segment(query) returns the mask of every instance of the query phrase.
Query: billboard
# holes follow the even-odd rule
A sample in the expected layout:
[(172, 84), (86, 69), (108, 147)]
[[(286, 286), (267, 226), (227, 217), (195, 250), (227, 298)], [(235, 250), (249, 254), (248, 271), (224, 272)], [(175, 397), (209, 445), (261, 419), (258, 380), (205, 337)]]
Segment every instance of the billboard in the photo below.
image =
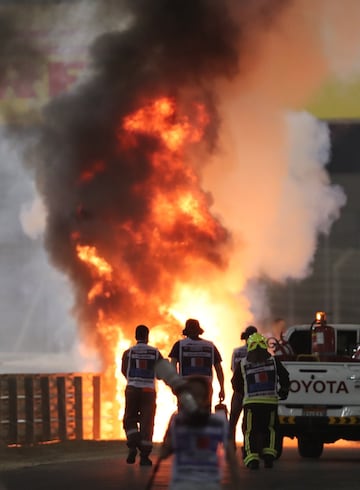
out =
[(307, 110), (320, 119), (329, 120), (355, 120), (360, 119), (360, 80), (356, 80), (348, 83), (342, 83), (341, 81), (329, 80), (325, 85), (318, 93), (314, 95), (307, 108)]
[[(0, 0), (0, 122), (10, 121), (33, 122), (38, 118), (41, 109), (47, 101), (68, 90), (78, 81), (87, 64), (89, 47), (97, 35), (106, 30), (120, 27), (111, 16), (102, 15), (95, 9), (99, 7), (99, 2), (73, 0), (69, 1), (41, 0)], [(331, 120), (338, 119), (358, 119), (360, 115), (360, 81), (356, 80), (348, 83), (333, 80), (329, 80), (312, 98), (304, 109), (321, 119)], [(12, 62), (11, 56), (19, 59), (21, 63), (26, 65), (26, 73)]]
[(45, 2), (0, 2), (0, 122), (34, 123), (40, 115), (40, 110), (47, 101), (56, 96), (69, 90), (79, 78), (85, 67), (89, 44), (92, 38), (86, 38), (86, 30), (83, 25), (80, 31), (78, 27), (79, 16), (86, 23), (85, 12), (81, 9), (82, 3), (75, 0), (69, 9), (69, 3)]

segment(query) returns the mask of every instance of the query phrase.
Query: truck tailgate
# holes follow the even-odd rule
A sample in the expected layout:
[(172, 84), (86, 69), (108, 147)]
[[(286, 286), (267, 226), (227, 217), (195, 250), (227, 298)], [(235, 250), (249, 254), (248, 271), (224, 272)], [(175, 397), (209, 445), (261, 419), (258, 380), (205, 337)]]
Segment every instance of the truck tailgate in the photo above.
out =
[(279, 402), (279, 415), (304, 415), (315, 416), (328, 415), (343, 416), (360, 415), (360, 365), (355, 363), (317, 362), (308, 363), (306, 362), (287, 362), (282, 362), (289, 372), (291, 384), (289, 396), (286, 400)]

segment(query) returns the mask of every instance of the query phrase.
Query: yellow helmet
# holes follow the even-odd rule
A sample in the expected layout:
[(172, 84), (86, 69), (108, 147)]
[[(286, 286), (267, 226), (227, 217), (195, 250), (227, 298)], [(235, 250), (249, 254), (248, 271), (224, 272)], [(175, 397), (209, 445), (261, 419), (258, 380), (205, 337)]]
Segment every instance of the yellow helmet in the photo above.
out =
[(252, 333), (254, 334), (250, 335), (247, 341), (247, 347), (248, 351), (250, 351), (254, 350), (258, 347), (262, 348), (267, 350), (268, 346), (267, 345), (267, 340), (264, 336), (259, 333)]

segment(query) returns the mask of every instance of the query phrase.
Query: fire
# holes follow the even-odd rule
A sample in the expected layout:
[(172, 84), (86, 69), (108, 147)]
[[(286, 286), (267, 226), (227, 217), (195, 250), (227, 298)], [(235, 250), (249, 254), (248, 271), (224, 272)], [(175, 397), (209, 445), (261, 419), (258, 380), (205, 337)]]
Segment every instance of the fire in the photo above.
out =
[(182, 211), (186, 214), (192, 217), (193, 222), (197, 225), (202, 225), (206, 224), (206, 220), (200, 208), (199, 203), (192, 195), (186, 195), (181, 197), (179, 201), (179, 206)]
[(89, 182), (95, 178), (97, 174), (104, 172), (105, 168), (105, 162), (101, 161), (97, 161), (93, 163), (90, 168), (86, 169), (81, 175), (79, 179), (79, 182)]
[[(125, 437), (121, 423), (124, 413), (124, 393), (126, 381), (121, 372), (121, 361), (123, 352), (130, 347), (132, 341), (122, 334), (120, 326), (109, 322), (105, 317), (103, 311), (99, 309), (98, 314), (97, 330), (105, 341), (109, 350), (108, 355), (113, 358), (113, 363), (107, 366), (102, 378), (104, 384), (103, 391), (107, 394), (113, 396), (113, 400), (107, 397), (103, 398), (101, 403), (102, 419), (101, 439), (108, 439)], [(104, 287), (101, 280), (111, 280), (112, 267), (98, 253), (95, 247), (77, 245), (76, 249), (79, 259), (87, 264), (93, 272), (96, 282), (88, 294), (88, 301), (92, 302), (95, 296), (104, 292)], [(165, 426), (164, 422), (169, 419), (172, 412), (176, 410), (176, 399), (164, 384), (159, 383), (157, 387), (157, 404), (158, 408), (155, 421), (154, 440), (159, 441), (163, 438)], [(160, 341), (166, 340), (170, 347), (169, 336), (165, 330), (160, 329), (153, 336), (152, 340), (155, 345)]]
[(149, 104), (145, 107), (140, 109), (133, 114), (125, 118), (123, 128), (130, 133), (135, 132), (142, 132), (158, 136), (169, 150), (175, 152), (180, 150), (186, 142), (194, 143), (200, 140), (203, 134), (203, 127), (207, 124), (209, 120), (203, 105), (199, 104), (195, 106), (197, 113), (196, 118), (200, 127), (194, 127), (190, 122), (187, 116), (181, 117), (179, 122), (173, 122), (176, 115), (176, 105), (174, 100), (169, 98), (163, 97)]
[[(85, 289), (86, 303), (80, 316), (94, 325), (93, 340), (103, 360), (102, 391), (102, 420), (101, 435), (102, 439), (125, 438), (122, 425), (126, 379), (121, 372), (121, 360), (123, 352), (134, 343), (134, 329), (137, 324), (147, 322), (150, 328), (149, 344), (156, 345), (166, 358), (173, 343), (180, 338), (185, 320), (190, 317), (197, 317), (206, 330), (205, 336), (216, 343), (224, 357), (224, 371), (227, 371), (226, 361), (234, 345), (233, 339), (221, 337), (223, 325), (240, 325), (230, 312), (234, 305), (219, 287), (216, 270), (222, 263), (216, 248), (226, 241), (226, 232), (210, 213), (208, 197), (201, 189), (198, 176), (185, 157), (189, 145), (200, 142), (209, 121), (205, 106), (196, 102), (191, 107), (191, 117), (180, 111), (174, 98), (159, 97), (123, 118), (117, 130), (118, 151), (122, 156), (126, 173), (130, 163), (143, 159), (146, 164), (144, 177), (134, 181), (131, 187), (118, 190), (129, 196), (145, 196), (145, 219), (137, 220), (129, 216), (122, 217), (122, 208), (117, 209), (101, 221), (95, 209), (88, 209), (85, 201), (78, 205), (76, 224), (84, 224), (72, 229), (70, 234), (77, 258), (85, 268), (86, 274), (80, 276), (84, 281), (81, 292)], [(164, 382), (157, 382), (157, 408), (153, 441), (161, 440), (171, 414), (176, 408), (176, 399)], [(100, 159), (81, 172), (78, 182), (85, 188), (89, 182), (93, 185), (101, 172), (103, 179), (111, 169), (106, 159)], [(89, 240), (87, 231), (93, 224), (102, 223), (103, 228)], [(154, 139), (155, 144), (141, 148), (144, 136)], [(101, 239), (103, 231), (107, 238)]]
[(78, 253), (78, 257), (83, 261), (87, 263), (92, 265), (96, 270), (99, 276), (104, 276), (108, 278), (111, 278), (112, 267), (102, 258), (97, 255), (97, 252), (95, 247), (77, 245), (76, 249)]
[(104, 285), (103, 280), (111, 281), (112, 267), (104, 259), (97, 255), (97, 252), (95, 247), (77, 245), (76, 249), (79, 258), (84, 262), (90, 265), (99, 277), (99, 278), (94, 284), (92, 288), (88, 293), (88, 298), (90, 302), (97, 296), (100, 296), (101, 294), (108, 295), (109, 293), (104, 291)]

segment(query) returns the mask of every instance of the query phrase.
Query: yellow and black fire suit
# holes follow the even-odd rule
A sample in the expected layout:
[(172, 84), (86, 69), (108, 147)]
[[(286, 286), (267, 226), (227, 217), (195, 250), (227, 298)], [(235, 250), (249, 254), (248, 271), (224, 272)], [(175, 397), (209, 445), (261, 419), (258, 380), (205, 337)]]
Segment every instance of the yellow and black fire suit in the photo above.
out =
[(286, 398), (290, 386), (289, 373), (278, 358), (260, 348), (259, 351), (250, 353), (237, 366), (231, 381), (233, 388), (243, 399), (243, 406), (244, 410), (242, 427), (244, 439), (244, 462), (247, 467), (253, 461), (258, 461), (262, 458), (268, 457), (274, 459), (277, 455), (276, 447), (277, 413), (278, 398)]

